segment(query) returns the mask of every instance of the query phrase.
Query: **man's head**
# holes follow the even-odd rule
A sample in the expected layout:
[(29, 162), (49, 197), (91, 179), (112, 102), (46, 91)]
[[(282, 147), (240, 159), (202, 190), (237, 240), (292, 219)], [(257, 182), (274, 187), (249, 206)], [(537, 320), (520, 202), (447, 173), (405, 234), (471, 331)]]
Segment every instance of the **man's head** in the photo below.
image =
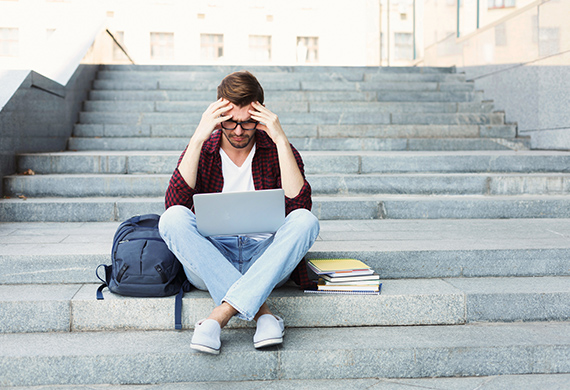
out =
[[(249, 110), (252, 109), (251, 103), (256, 102), (263, 103), (264, 99), (264, 94), (263, 89), (257, 79), (250, 72), (244, 71), (232, 73), (224, 78), (218, 87), (218, 99), (223, 98), (232, 103), (234, 107), (229, 111), (224, 114), (228, 115), (232, 115), (232, 119), (220, 124), (223, 134), (231, 146), (237, 149), (243, 149), (248, 150), (255, 138), (255, 131), (256, 123), (251, 123)], [(241, 123), (237, 126), (236, 122)]]
[(235, 105), (241, 107), (247, 106), (253, 102), (258, 102), (263, 105), (264, 99), (264, 91), (260, 84), (254, 75), (247, 71), (241, 71), (232, 73), (224, 78), (217, 89), (217, 95), (218, 99), (223, 98), (228, 100)]

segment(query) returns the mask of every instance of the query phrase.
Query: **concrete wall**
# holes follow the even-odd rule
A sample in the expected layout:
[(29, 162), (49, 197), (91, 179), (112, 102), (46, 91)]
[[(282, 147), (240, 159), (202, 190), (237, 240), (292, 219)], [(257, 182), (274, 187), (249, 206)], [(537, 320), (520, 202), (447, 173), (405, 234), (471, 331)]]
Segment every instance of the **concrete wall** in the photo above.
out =
[(531, 136), (531, 148), (536, 149), (570, 150), (570, 84), (570, 66), (518, 66), (512, 65), (495, 65), (458, 68), (458, 72), (465, 72), (468, 79), (474, 79), (476, 90), (483, 90), (485, 99), (493, 100), (497, 110), (505, 111), (507, 122), (518, 124), (518, 136)]
[[(47, 152), (65, 150), (68, 138), (72, 135), (73, 126), (78, 120), (79, 112), (98, 70), (98, 65), (80, 65), (66, 85), (63, 86), (33, 71), (29, 72), (16, 92), (0, 111), (0, 178), (16, 172), (16, 154), (26, 152)], [(4, 194), (0, 183), (0, 196)]]

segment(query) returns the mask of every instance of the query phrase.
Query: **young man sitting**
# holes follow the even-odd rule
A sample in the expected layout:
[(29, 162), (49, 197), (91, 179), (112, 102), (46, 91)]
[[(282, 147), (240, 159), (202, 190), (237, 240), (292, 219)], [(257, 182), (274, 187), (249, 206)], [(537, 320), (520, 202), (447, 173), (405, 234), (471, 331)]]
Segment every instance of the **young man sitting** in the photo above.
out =
[[(217, 305), (209, 316), (196, 324), (191, 345), (193, 349), (218, 355), (221, 346), (220, 331), (234, 315), (247, 321), (256, 320), (257, 327), (253, 340), (256, 349), (282, 343), (284, 332), (283, 319), (272, 314), (265, 301), (273, 289), (285, 283), (292, 274), (303, 281), (307, 279), (305, 264), (301, 261), (318, 236), (320, 223), (311, 212), (311, 188), (304, 175), (303, 162), (298, 152), (288, 141), (277, 116), (263, 105), (264, 92), (257, 79), (250, 72), (234, 72), (224, 78), (218, 88), (218, 100), (207, 108), (179, 161), (170, 181), (166, 196), (166, 210), (160, 220), (159, 229), (166, 243), (182, 264), (189, 280), (196, 288), (208, 291)], [(250, 191), (282, 188), (285, 194), (286, 220), (275, 234), (244, 236), (203, 237), (197, 230), (192, 195), (199, 193)]]

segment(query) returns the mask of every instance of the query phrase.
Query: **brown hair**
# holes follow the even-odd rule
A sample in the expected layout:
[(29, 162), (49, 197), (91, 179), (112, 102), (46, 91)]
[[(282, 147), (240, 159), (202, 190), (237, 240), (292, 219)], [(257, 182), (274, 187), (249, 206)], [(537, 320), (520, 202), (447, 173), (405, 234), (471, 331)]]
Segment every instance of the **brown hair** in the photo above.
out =
[(230, 74), (223, 79), (217, 89), (217, 97), (226, 99), (238, 106), (243, 107), (257, 101), (263, 105), (264, 99), (264, 91), (260, 84), (254, 75), (247, 71), (239, 71)]

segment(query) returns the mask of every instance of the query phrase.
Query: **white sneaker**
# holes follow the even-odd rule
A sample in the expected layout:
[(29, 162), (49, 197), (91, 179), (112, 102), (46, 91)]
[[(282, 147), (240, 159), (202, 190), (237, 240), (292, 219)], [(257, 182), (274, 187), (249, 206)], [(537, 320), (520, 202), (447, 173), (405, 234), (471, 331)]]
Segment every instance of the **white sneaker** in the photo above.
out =
[(259, 348), (277, 345), (283, 343), (284, 329), (284, 323), (282, 318), (270, 314), (266, 314), (259, 317), (257, 321), (257, 328), (253, 339), (255, 348)]
[(196, 323), (194, 333), (191, 342), (191, 348), (202, 352), (213, 354), (219, 354), (220, 352), (221, 343), (220, 338), (221, 328), (218, 322), (212, 319), (205, 319)]

